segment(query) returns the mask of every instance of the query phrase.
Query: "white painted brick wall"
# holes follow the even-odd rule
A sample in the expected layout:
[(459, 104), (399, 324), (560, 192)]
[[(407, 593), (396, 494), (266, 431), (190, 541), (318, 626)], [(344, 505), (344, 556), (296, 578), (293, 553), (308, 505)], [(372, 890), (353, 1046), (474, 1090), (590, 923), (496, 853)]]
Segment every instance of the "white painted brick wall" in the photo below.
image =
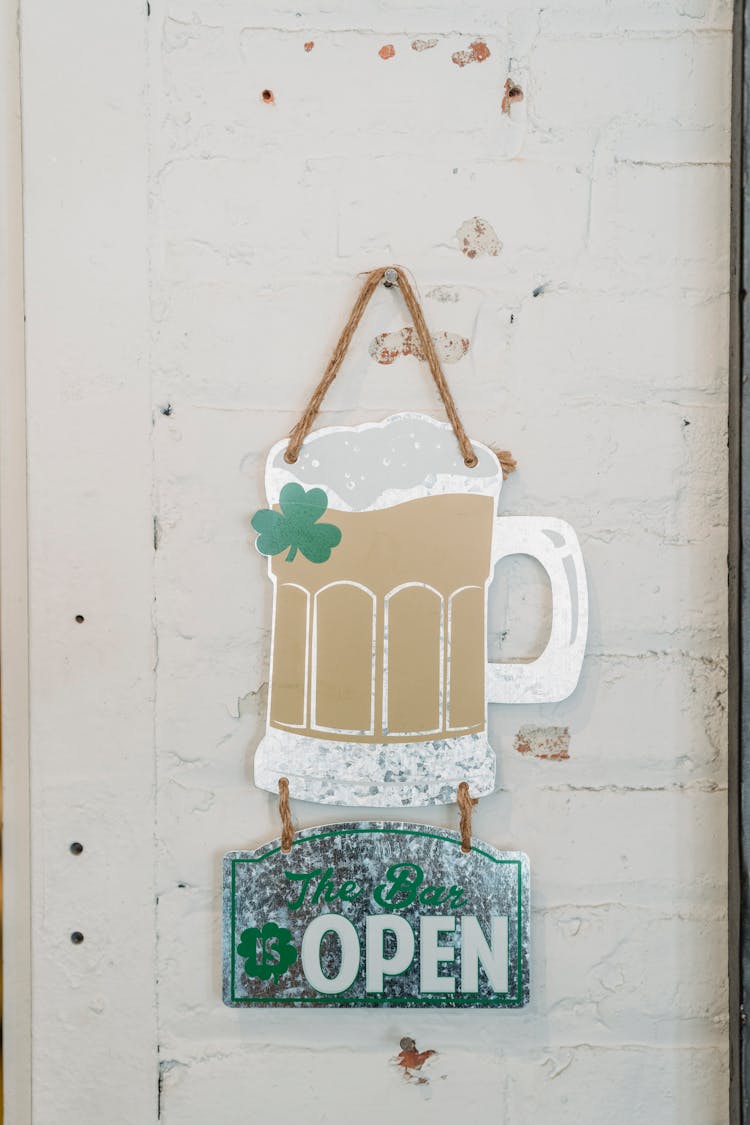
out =
[[(726, 436), (730, 6), (725, 0), (551, 0), (547, 3), (359, 0), (348, 9), (262, 0), (152, 0), (126, 48), (146, 75), (131, 97), (147, 111), (149, 169), (132, 169), (132, 192), (149, 193), (149, 231), (127, 228), (148, 261), (152, 431), (129, 461), (153, 479), (134, 498), (133, 525), (156, 532), (152, 590), (129, 588), (125, 609), (153, 615), (156, 672), (138, 752), (145, 771), (155, 756), (155, 930), (161, 1118), (166, 1125), (235, 1125), (239, 1121), (449, 1123), (460, 1113), (480, 1125), (725, 1125), (727, 1100), (725, 951)], [(249, 533), (249, 516), (261, 505), (264, 452), (291, 427), (325, 363), (356, 289), (356, 273), (392, 260), (410, 267), (418, 281), (431, 327), (469, 336), (469, 355), (445, 369), (471, 435), (512, 450), (520, 465), (502, 493), (506, 513), (557, 513), (577, 527), (588, 568), (592, 611), (589, 651), (577, 693), (558, 706), (491, 709), (501, 791), (478, 806), (474, 829), (493, 844), (527, 850), (533, 869), (532, 1005), (522, 1012), (236, 1012), (220, 1004), (220, 858), (226, 850), (256, 845), (278, 832), (273, 798), (251, 787), (252, 756), (265, 720), (271, 589)], [(69, 482), (44, 477), (58, 411), (42, 398), (56, 385), (62, 408), (94, 392), (50, 338), (49, 254), (76, 257), (73, 245), (46, 246), (60, 173), (41, 140), (55, 42), (43, 32), (44, 4), (25, 0), (30, 335), (32, 602), (39, 614), (60, 581), (74, 588), (78, 545), (47, 504), (84, 493), (108, 442), (91, 458), (73, 442), (64, 451)], [(367, 354), (371, 338), (405, 323), (393, 294), (378, 293), (327, 403), (322, 422), (376, 419), (403, 408), (440, 412), (426, 371), (410, 358), (379, 366)], [(535, 568), (518, 560), (502, 564), (491, 598), (492, 655), (526, 656), (543, 641), (548, 595)], [(38, 657), (37, 837), (68, 839), (69, 819), (43, 774), (55, 751), (44, 724), (57, 722)], [(63, 639), (68, 706), (115, 689), (71, 635)], [(105, 108), (118, 97), (101, 57), (120, 48), (103, 17), (92, 32), (81, 19), (76, 32), (94, 61), (93, 93)], [(555, 762), (517, 754), (513, 738), (522, 725), (569, 727), (570, 759)], [(33, 1125), (91, 1125), (105, 1119), (70, 1094), (61, 1115), (47, 1073)], [(93, 803), (108, 785), (95, 725), (62, 755), (61, 775), (84, 756)], [(499, 257), (466, 258), (454, 232), (475, 214), (489, 220), (504, 245)], [(429, 1084), (409, 1085), (390, 1063), (404, 1034), (438, 1052), (425, 1069)], [(37, 915), (43, 917), (61, 870), (39, 844)], [(106, 285), (106, 247), (96, 246), (75, 271), (72, 285)], [(65, 1051), (36, 1012), (38, 1075)], [(487, 60), (459, 68), (450, 58), (480, 37), (491, 50)], [(111, 603), (130, 548), (121, 543), (117, 569), (102, 575), (101, 606)], [(136, 411), (141, 393), (124, 370), (108, 383)], [(98, 190), (84, 183), (72, 231), (80, 233)], [(76, 988), (107, 990), (107, 975), (95, 959)], [(500, 112), (506, 77), (522, 85), (525, 100)], [(106, 1121), (136, 1123), (118, 1088)], [(331, 814), (296, 802), (298, 825), (320, 824)], [(49, 945), (38, 947), (37, 971), (54, 987)], [(416, 812), (414, 819), (453, 826), (454, 810)], [(150, 880), (152, 856), (138, 845), (132, 862)], [(31, 617), (38, 653), (50, 639), (43, 619)], [(109, 1036), (139, 1036), (140, 1024), (126, 1018)], [(439, 285), (456, 291), (457, 302), (425, 296)], [(148, 644), (131, 676), (151, 674)], [(107, 640), (117, 647), (123, 625), (115, 616)], [(431, 50), (413, 51), (414, 38), (438, 40)], [(144, 566), (140, 538), (132, 566)], [(111, 139), (115, 156), (131, 141)]]

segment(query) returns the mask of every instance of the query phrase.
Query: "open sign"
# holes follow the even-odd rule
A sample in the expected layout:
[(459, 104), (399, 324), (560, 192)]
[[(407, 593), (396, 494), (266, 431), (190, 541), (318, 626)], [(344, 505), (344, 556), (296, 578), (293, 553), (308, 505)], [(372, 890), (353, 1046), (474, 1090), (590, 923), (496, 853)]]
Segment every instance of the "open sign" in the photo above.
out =
[(224, 1002), (231, 1006), (257, 1005), (519, 1007), (528, 1002), (529, 865), (523, 852), (500, 852), (479, 840), (464, 855), (458, 833), (413, 824), (360, 822), (305, 830), (297, 835), (290, 853), (282, 853), (278, 839), (253, 852), (232, 852), (224, 858), (223, 906), (224, 946)]

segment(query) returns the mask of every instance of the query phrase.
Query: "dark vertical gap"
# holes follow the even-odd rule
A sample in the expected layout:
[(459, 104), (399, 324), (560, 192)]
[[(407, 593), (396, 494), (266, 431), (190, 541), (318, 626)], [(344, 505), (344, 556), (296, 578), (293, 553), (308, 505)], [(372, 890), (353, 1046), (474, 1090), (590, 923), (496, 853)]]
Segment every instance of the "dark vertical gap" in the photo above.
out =
[(730, 1125), (749, 1125), (748, 1092), (750, 1071), (745, 1000), (746, 981), (750, 979), (750, 928), (748, 924), (747, 861), (750, 793), (746, 792), (750, 775), (750, 662), (742, 659), (750, 628), (744, 627), (748, 617), (748, 571), (750, 560), (743, 552), (743, 528), (750, 513), (750, 458), (743, 457), (743, 449), (750, 449), (750, 402), (744, 393), (745, 377), (744, 343), (747, 333), (744, 296), (750, 250), (745, 241), (747, 200), (745, 191), (747, 150), (745, 141), (748, 69), (745, 0), (735, 0), (732, 78), (732, 156), (731, 197), (729, 425), (729, 709), (728, 713), (729, 925)]

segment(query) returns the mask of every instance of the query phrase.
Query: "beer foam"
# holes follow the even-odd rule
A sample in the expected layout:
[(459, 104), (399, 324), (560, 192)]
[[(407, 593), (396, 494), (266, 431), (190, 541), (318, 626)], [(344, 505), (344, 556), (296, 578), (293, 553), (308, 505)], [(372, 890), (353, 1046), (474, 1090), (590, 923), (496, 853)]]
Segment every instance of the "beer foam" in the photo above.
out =
[(347, 511), (375, 510), (422, 497), (459, 492), (497, 495), (502, 483), (502, 472), (496, 455), (480, 442), (471, 442), (479, 463), (472, 468), (466, 466), (451, 425), (421, 414), (406, 413), (392, 416), (380, 423), (368, 423), (354, 427), (330, 427), (313, 432), (305, 439), (295, 464), (287, 464), (284, 459), (288, 438), (278, 442), (270, 451), (266, 468), (266, 488), (269, 504), (277, 504), (282, 487), (289, 482), (297, 482), (307, 489), (320, 486), (327, 492), (330, 508)]

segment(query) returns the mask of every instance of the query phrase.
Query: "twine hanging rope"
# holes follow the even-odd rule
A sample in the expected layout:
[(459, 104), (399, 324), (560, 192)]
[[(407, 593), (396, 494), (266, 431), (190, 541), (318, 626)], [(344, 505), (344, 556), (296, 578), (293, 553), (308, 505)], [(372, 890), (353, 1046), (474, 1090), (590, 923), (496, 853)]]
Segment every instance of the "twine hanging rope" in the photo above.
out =
[[(442, 369), (418, 299), (402, 267), (378, 267), (368, 273), (322, 378), (313, 393), (299, 421), (291, 431), (289, 444), (284, 455), (286, 462), (292, 464), (297, 461), (302, 444), (314, 423), (324, 398), (339, 371), (355, 331), (372, 296), (381, 281), (385, 279), (389, 289), (397, 283), (412, 318), (419, 341), (457, 440), (465, 464), (469, 467), (477, 466), (478, 459), (462, 423)], [(503, 454), (511, 460), (510, 454)]]
[(499, 448), (490, 447), (497, 457), (501, 467), (503, 480), (506, 480), (515, 470), (517, 466), (517, 461), (512, 455), (510, 451), (497, 449)]
[(289, 783), (286, 777), (279, 778), (278, 786), (279, 790), (279, 813), (282, 827), (281, 836), (281, 849), (283, 853), (290, 853), (295, 835), (291, 814), (289, 800)]
[(478, 803), (478, 798), (471, 798), (467, 782), (461, 782), (458, 787), (457, 796), (457, 801), (460, 811), (460, 819), (461, 849), (463, 853), (469, 853), (471, 849), (471, 832), (472, 810)]

